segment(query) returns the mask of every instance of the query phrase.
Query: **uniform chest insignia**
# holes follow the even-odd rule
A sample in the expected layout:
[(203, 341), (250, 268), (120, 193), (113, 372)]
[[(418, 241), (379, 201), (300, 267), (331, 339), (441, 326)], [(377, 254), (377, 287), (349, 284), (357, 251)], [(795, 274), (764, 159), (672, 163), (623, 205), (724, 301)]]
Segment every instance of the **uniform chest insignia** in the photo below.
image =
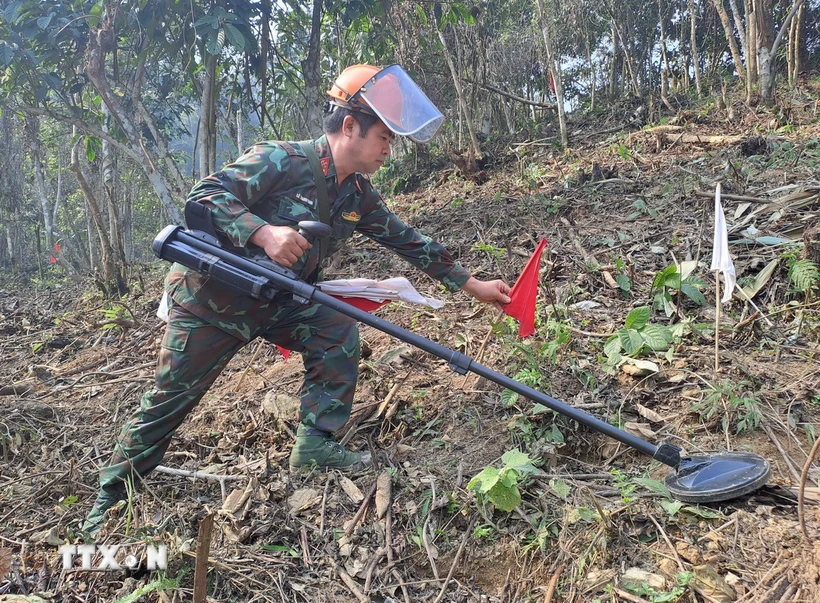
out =
[(297, 193), (298, 194), (295, 194), (296, 199), (312, 208), (315, 207), (316, 202), (302, 195)]
[(357, 222), (361, 219), (361, 215), (354, 211), (349, 212), (342, 212), (341, 217), (346, 221), (353, 222)]
[(325, 177), (327, 177), (329, 169), (330, 162), (330, 158), (328, 157), (324, 157), (320, 159), (320, 163)]

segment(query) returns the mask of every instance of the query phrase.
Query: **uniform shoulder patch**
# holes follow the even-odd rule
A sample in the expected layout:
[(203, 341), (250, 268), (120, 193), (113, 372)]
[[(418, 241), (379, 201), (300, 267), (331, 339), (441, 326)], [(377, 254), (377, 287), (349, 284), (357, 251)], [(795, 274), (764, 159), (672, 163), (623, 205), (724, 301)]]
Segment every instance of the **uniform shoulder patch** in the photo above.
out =
[(320, 162), (324, 176), (327, 177), (328, 175), (330, 163), (330, 158), (328, 157), (322, 157), (321, 159), (320, 157)]

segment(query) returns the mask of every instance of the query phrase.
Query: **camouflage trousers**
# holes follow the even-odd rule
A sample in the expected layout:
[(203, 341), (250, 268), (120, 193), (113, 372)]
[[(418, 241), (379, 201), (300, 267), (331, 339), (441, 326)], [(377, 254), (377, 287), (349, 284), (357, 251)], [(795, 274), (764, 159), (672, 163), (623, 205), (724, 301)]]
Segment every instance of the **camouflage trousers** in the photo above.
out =
[[(116, 442), (112, 460), (100, 473), (100, 486), (103, 491), (121, 488), (125, 479), (143, 477), (160, 464), (174, 433), (212, 385), (230, 360), (246, 343), (175, 304), (171, 308), (155, 374), (155, 387), (143, 395), (139, 407), (126, 422)], [(333, 432), (341, 428), (349, 418), (357, 380), (360, 349), (358, 326), (354, 320), (322, 305), (303, 305), (290, 302), (275, 306), (265, 329), (253, 334), (251, 341), (257, 337), (302, 354), (305, 367), (305, 375), (301, 397), (300, 418), (310, 436)]]

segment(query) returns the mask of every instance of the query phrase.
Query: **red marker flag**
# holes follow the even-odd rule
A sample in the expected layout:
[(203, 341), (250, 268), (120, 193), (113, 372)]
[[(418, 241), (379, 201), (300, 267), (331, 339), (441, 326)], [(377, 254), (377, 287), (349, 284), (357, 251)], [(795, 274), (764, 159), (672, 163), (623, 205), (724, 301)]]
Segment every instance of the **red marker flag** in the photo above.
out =
[(52, 264), (56, 264), (57, 262), (57, 261), (56, 257), (52, 255), (51, 257), (50, 255), (50, 263)]
[(547, 239), (542, 238), (513, 287), (510, 294), (511, 302), (503, 307), (504, 313), (518, 320), (520, 324), (519, 331), (519, 337), (526, 337), (534, 333), (535, 313), (536, 300), (541, 258), (543, 251), (547, 244)]

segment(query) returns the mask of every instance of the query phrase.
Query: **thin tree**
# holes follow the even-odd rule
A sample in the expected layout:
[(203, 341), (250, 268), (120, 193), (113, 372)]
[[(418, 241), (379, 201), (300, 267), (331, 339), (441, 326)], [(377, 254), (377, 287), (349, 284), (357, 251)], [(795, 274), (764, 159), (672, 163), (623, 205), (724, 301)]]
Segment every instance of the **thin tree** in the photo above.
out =
[(732, 25), (727, 12), (723, 4), (723, 0), (713, 0), (713, 3), (720, 19), (733, 61), (736, 72), (741, 81), (745, 81), (745, 70), (733, 29)]
[(560, 58), (554, 47), (554, 36), (552, 32), (553, 16), (548, 13), (544, 4), (543, 0), (536, 0), (541, 28), (547, 59), (549, 73), (555, 89), (557, 110), (559, 122), (560, 136), (561, 144), (563, 148), (568, 148), (568, 138), (564, 99)]

